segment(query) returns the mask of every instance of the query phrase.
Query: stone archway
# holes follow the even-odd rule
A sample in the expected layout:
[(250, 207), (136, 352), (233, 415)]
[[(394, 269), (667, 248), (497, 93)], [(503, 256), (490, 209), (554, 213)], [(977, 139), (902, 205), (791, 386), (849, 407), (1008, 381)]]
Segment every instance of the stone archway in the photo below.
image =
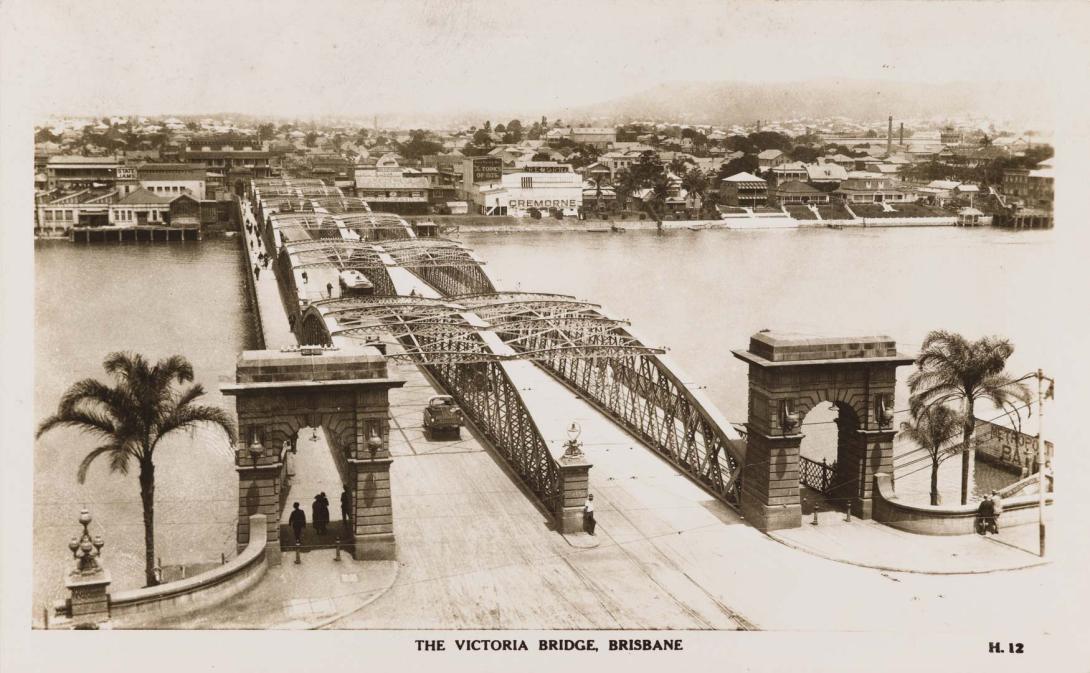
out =
[(390, 478), (388, 389), (402, 386), (405, 381), (388, 378), (386, 358), (374, 348), (337, 349), (316, 347), (282, 351), (244, 351), (238, 359), (235, 384), (221, 386), (222, 393), (235, 397), (240, 439), (235, 455), (239, 482), (239, 512), (237, 542), (241, 550), (250, 541), (249, 515), (265, 514), (270, 563), (279, 560), (280, 512), (285, 504), (286, 452), (302, 427), (323, 426), (330, 439), (330, 449), (342, 481), (353, 491), (352, 528), (356, 559), (392, 559), (395, 555)]
[(746, 450), (741, 487), (741, 509), (748, 522), (764, 531), (801, 526), (801, 508), (799, 498), (799, 450), (803, 436), (801, 421), (813, 407), (822, 403), (834, 403), (838, 409), (838, 455), (833, 496), (846, 501), (856, 517), (871, 518), (874, 474), (892, 471), (893, 411), (895, 407), (896, 367), (914, 362), (914, 358), (897, 353), (895, 341), (887, 337), (808, 338), (762, 331), (752, 336), (748, 351), (733, 351), (734, 355), (749, 364), (749, 395)]

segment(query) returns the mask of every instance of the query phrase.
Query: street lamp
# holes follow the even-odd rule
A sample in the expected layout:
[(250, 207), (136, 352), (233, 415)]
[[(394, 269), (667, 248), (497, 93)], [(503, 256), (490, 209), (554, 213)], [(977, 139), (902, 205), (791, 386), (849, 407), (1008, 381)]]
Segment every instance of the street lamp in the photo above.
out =
[(565, 444), (564, 458), (578, 459), (582, 457), (583, 453), (581, 449), (581, 444), (578, 440), (581, 434), (581, 428), (577, 422), (573, 421), (567, 428), (568, 441)]
[[(1038, 463), (1039, 515), (1039, 555), (1044, 558), (1046, 551), (1045, 501), (1046, 500), (1045, 449), (1043, 437), (1043, 399), (1054, 399), (1054, 379), (1044, 376), (1043, 371), (1039, 368), (1035, 374), (1037, 381), (1038, 415), (1037, 441)], [(1046, 379), (1049, 383), (1047, 391), (1043, 391), (1043, 383)]]

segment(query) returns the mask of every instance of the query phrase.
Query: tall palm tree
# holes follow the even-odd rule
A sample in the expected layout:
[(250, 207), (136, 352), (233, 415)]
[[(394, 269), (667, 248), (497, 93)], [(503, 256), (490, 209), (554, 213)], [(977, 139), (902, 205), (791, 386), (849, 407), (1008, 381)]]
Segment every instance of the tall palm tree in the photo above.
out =
[(651, 186), (652, 192), (651, 194), (653, 203), (657, 205), (660, 220), (666, 209), (666, 201), (671, 192), (671, 184), (669, 178), (665, 175), (660, 175), (654, 181)]
[(103, 361), (104, 370), (115, 378), (115, 385), (111, 386), (90, 378), (75, 382), (62, 396), (56, 412), (41, 422), (37, 431), (37, 438), (56, 427), (73, 427), (97, 436), (104, 442), (84, 457), (77, 470), (77, 481), (84, 484), (90, 465), (100, 456), (108, 456), (110, 471), (128, 475), (131, 460), (137, 461), (145, 532), (145, 569), (147, 586), (155, 585), (154, 514), (155, 467), (153, 462), (154, 452), (161, 439), (173, 432), (206, 423), (221, 427), (233, 444), (236, 439), (235, 423), (221, 408), (193, 404), (206, 392), (201, 384), (195, 384), (182, 390), (173, 389), (175, 380), (179, 385), (193, 381), (193, 368), (186, 358), (176, 355), (160, 360), (152, 367), (140, 354), (114, 352)]
[(618, 171), (614, 180), (614, 184), (617, 197), (622, 199), (623, 205), (627, 208), (629, 198), (640, 186), (639, 181), (634, 172), (624, 167)]
[(1024, 384), (1013, 379), (1004, 371), (1007, 360), (1013, 352), (1013, 345), (1006, 339), (995, 337), (985, 337), (972, 342), (959, 334), (941, 330), (929, 332), (924, 341), (916, 363), (917, 369), (909, 376), (910, 408), (914, 416), (923, 408), (961, 401), (963, 408), (963, 430), (961, 484), (961, 504), (968, 504), (969, 456), (975, 423), (974, 405), (979, 400), (989, 400), (997, 409), (1018, 415), (1019, 408), (1030, 404), (1030, 391)]
[(931, 461), (931, 482), (930, 501), (931, 505), (939, 505), (938, 476), (940, 464), (948, 458), (957, 455), (957, 451), (951, 451), (950, 441), (956, 438), (963, 425), (963, 419), (959, 413), (945, 405), (935, 405), (930, 407), (924, 407), (914, 410), (911, 422), (904, 425), (901, 434), (917, 444), (928, 453)]

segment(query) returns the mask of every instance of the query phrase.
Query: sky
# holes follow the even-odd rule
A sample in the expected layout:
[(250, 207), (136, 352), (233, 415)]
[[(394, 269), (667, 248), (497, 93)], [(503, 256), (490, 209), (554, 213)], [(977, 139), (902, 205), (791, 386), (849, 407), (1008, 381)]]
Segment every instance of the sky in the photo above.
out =
[(369, 115), (386, 112), (541, 111), (600, 102), (672, 81), (793, 81), (827, 78), (916, 81), (1031, 80), (1046, 77), (1078, 46), (1085, 60), (1085, 34), (1071, 35), (1062, 27), (1085, 24), (1086, 4), (910, 2), (621, 2), (587, 0), (548, 2), (368, 2), (204, 1), (172, 2), (9, 0), (5, 3), (16, 19), (6, 24), (21, 47), (9, 50), (9, 76), (30, 92), (35, 114), (137, 114), (238, 112), (274, 115)]

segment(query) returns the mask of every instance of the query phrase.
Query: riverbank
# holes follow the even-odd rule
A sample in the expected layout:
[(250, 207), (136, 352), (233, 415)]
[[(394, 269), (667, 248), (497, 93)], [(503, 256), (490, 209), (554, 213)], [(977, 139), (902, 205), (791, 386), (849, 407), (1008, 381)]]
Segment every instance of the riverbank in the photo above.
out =
[(789, 221), (785, 218), (735, 218), (720, 220), (675, 220), (659, 222), (651, 220), (527, 220), (523, 222), (510, 222), (518, 218), (506, 218), (501, 222), (492, 223), (483, 218), (475, 218), (464, 223), (453, 222), (448, 218), (440, 226), (440, 234), (468, 233), (582, 232), (587, 233), (619, 233), (626, 231), (728, 230), (799, 229), (818, 229), (952, 227), (957, 226), (955, 218), (901, 218), (824, 221)]

